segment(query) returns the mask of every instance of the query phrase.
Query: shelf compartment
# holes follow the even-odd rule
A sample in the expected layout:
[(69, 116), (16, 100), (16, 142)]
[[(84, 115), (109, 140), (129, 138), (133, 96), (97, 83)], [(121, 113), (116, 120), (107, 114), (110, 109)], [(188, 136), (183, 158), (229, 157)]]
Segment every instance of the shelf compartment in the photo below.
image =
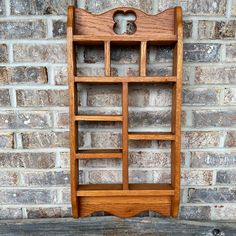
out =
[(128, 137), (129, 140), (159, 140), (163, 141), (167, 140), (172, 141), (170, 140), (175, 140), (175, 135), (169, 132), (137, 132), (129, 132)]
[(75, 118), (76, 121), (106, 121), (110, 122), (115, 121), (120, 121), (120, 123), (123, 119), (123, 116), (121, 115), (76, 115)]
[(75, 77), (75, 82), (82, 83), (120, 83), (124, 82), (133, 83), (165, 83), (176, 82), (176, 76), (152, 76), (148, 77), (144, 76), (138, 76), (134, 77), (128, 76), (120, 76), (116, 77), (112, 76), (111, 77), (95, 76), (90, 76), (86, 77), (80, 76), (82, 77)]
[(101, 159), (118, 158), (122, 158), (122, 149), (92, 149), (88, 150), (79, 150), (76, 154), (76, 159)]
[(79, 185), (77, 191), (77, 196), (105, 196), (103, 197), (110, 196), (173, 196), (174, 194), (174, 190), (171, 186), (170, 184), (129, 184), (129, 189), (127, 190), (122, 190), (122, 184), (93, 184), (91, 185)]

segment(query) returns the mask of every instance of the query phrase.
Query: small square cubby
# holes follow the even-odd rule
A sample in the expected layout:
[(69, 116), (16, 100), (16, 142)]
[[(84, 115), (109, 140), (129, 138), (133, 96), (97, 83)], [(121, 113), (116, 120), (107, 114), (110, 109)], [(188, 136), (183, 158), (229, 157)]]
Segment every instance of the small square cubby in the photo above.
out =
[[(121, 122), (103, 122), (99, 121), (99, 122), (95, 121), (91, 122), (87, 121), (82, 121), (78, 122), (78, 130), (79, 134), (78, 143), (78, 149), (81, 150), (105, 150), (103, 149), (112, 150), (120, 150), (122, 147), (122, 126)], [(96, 155), (93, 156), (96, 157)]]
[(79, 168), (80, 174), (79, 179), (79, 183), (84, 185), (91, 184), (91, 188), (95, 188), (95, 185), (102, 184), (118, 184), (122, 185), (122, 161), (123, 160), (114, 158), (115, 159), (98, 159), (94, 158), (96, 159), (89, 159), (79, 160)]
[(104, 76), (105, 71), (104, 66), (104, 45), (102, 42), (98, 42), (98, 43), (90, 45), (78, 44), (75, 45), (76, 59), (76, 76)]
[(129, 184), (171, 184), (171, 153), (169, 148), (172, 141), (154, 141), (148, 140), (144, 141), (138, 140), (129, 140), (129, 155), (128, 159), (129, 173)]
[(80, 115), (121, 115), (122, 113), (122, 105), (121, 107), (122, 101), (122, 89), (121, 84), (100, 84), (78, 83), (77, 86), (77, 100), (78, 110), (77, 114)]
[(171, 120), (172, 92), (172, 84), (168, 83), (164, 83), (162, 84), (129, 84), (129, 93), (128, 100), (129, 106), (128, 110), (129, 122), (129, 132), (171, 132)]
[(172, 45), (162, 45), (150, 44), (150, 42), (147, 46), (147, 70), (146, 72), (147, 76), (174, 76), (173, 69), (174, 48), (176, 46)]
[(111, 75), (114, 76), (139, 76), (139, 72), (140, 50), (140, 43), (138, 42), (134, 42), (129, 45), (127, 45), (120, 43), (118, 44), (112, 41), (111, 46), (110, 60), (111, 62)]

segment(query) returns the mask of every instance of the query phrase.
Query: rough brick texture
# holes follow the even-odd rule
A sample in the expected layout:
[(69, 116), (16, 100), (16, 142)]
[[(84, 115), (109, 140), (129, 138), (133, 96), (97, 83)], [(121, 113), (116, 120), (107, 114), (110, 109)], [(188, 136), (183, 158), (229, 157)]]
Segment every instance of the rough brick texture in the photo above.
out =
[(34, 67), (28, 66), (30, 67), (24, 66), (19, 66), (17, 67), (0, 67), (0, 73), (1, 75), (0, 84), (43, 84), (48, 82), (47, 69), (46, 67)]
[[(236, 168), (236, 36), (236, 0), (132, 0), (118, 0), (114, 1), (102, 0), (8, 0), (0, 0), (0, 169), (0, 219), (17, 218), (42, 218), (71, 216), (70, 196), (69, 117), (66, 38), (66, 10), (68, 5), (73, 4), (94, 13), (100, 13), (112, 8), (120, 6), (134, 7), (142, 10), (149, 14), (154, 14), (178, 5), (182, 6), (184, 17), (184, 44), (182, 133), (181, 174), (181, 195), (180, 218), (202, 220), (235, 220)], [(140, 85), (129, 85), (129, 131), (169, 131), (171, 121), (172, 85)], [(171, 179), (170, 141), (129, 141), (129, 178), (131, 183), (170, 183)], [(80, 114), (122, 114), (121, 85), (79, 85), (78, 87), (78, 102)], [(122, 148), (121, 132), (123, 128), (119, 122), (82, 122), (79, 126), (79, 134), (78, 147), (82, 149), (93, 148)], [(120, 183), (122, 179), (122, 161), (116, 159), (104, 160), (95, 159), (80, 161), (79, 182), (84, 183)], [(111, 45), (111, 75), (116, 76), (138, 76), (140, 55), (138, 46)], [(77, 75), (104, 75), (104, 47), (90, 45), (88, 46), (76, 46), (77, 54)], [(172, 75), (173, 47), (161, 45), (148, 45), (147, 66), (147, 74), (151, 76), (160, 75)]]
[(8, 58), (7, 45), (5, 44), (0, 44), (0, 63), (4, 63), (8, 62)]
[(22, 21), (4, 21), (0, 22), (0, 39), (16, 39), (27, 38), (38, 39), (45, 38), (46, 36), (46, 22), (42, 20), (25, 21), (21, 20)]

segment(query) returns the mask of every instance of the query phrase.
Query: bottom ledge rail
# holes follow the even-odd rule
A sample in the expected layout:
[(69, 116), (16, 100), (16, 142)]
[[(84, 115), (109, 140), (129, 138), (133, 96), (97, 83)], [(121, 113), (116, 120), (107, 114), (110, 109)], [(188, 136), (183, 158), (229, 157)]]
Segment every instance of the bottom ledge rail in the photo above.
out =
[(106, 212), (119, 217), (131, 217), (145, 211), (154, 211), (162, 215), (167, 216), (171, 216), (171, 208), (173, 203), (170, 196), (126, 196), (125, 198), (122, 196), (101, 196), (97, 197), (89, 196), (79, 197), (79, 204), (78, 213), (79, 217), (88, 216), (95, 212)]

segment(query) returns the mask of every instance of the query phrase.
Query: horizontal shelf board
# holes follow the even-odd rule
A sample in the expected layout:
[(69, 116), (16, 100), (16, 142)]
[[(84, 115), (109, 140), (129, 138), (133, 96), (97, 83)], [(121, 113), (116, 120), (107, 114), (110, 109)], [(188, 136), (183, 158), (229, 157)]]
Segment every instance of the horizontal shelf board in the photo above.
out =
[(109, 41), (112, 43), (132, 43), (146, 41), (152, 43), (152, 42), (157, 43), (161, 43), (168, 44), (177, 42), (177, 36), (175, 35), (160, 34), (156, 36), (138, 36), (124, 35), (104, 36), (99, 36), (79, 35), (74, 35), (73, 37), (73, 41), (78, 43), (80, 44), (84, 44), (101, 43), (105, 41)]
[(128, 76), (124, 77), (124, 76), (115, 77), (109, 76), (111, 77), (99, 76), (89, 76), (87, 77), (75, 77), (75, 82), (84, 83), (120, 83), (124, 82), (135, 83), (161, 83), (176, 82), (176, 76), (138, 76), (134, 77)]
[(171, 186), (170, 184), (129, 184), (129, 190), (122, 190), (122, 184), (92, 184), (90, 185), (79, 185), (78, 187), (77, 196), (170, 196), (174, 195), (174, 190)]
[(169, 132), (138, 132), (129, 132), (128, 137), (129, 140), (175, 140), (175, 135)]
[(122, 121), (123, 119), (122, 115), (76, 115), (75, 118), (76, 121)]
[(118, 158), (122, 158), (122, 149), (92, 149), (90, 150), (79, 150), (76, 154), (76, 158), (79, 159), (96, 159), (101, 158), (99, 159)]

